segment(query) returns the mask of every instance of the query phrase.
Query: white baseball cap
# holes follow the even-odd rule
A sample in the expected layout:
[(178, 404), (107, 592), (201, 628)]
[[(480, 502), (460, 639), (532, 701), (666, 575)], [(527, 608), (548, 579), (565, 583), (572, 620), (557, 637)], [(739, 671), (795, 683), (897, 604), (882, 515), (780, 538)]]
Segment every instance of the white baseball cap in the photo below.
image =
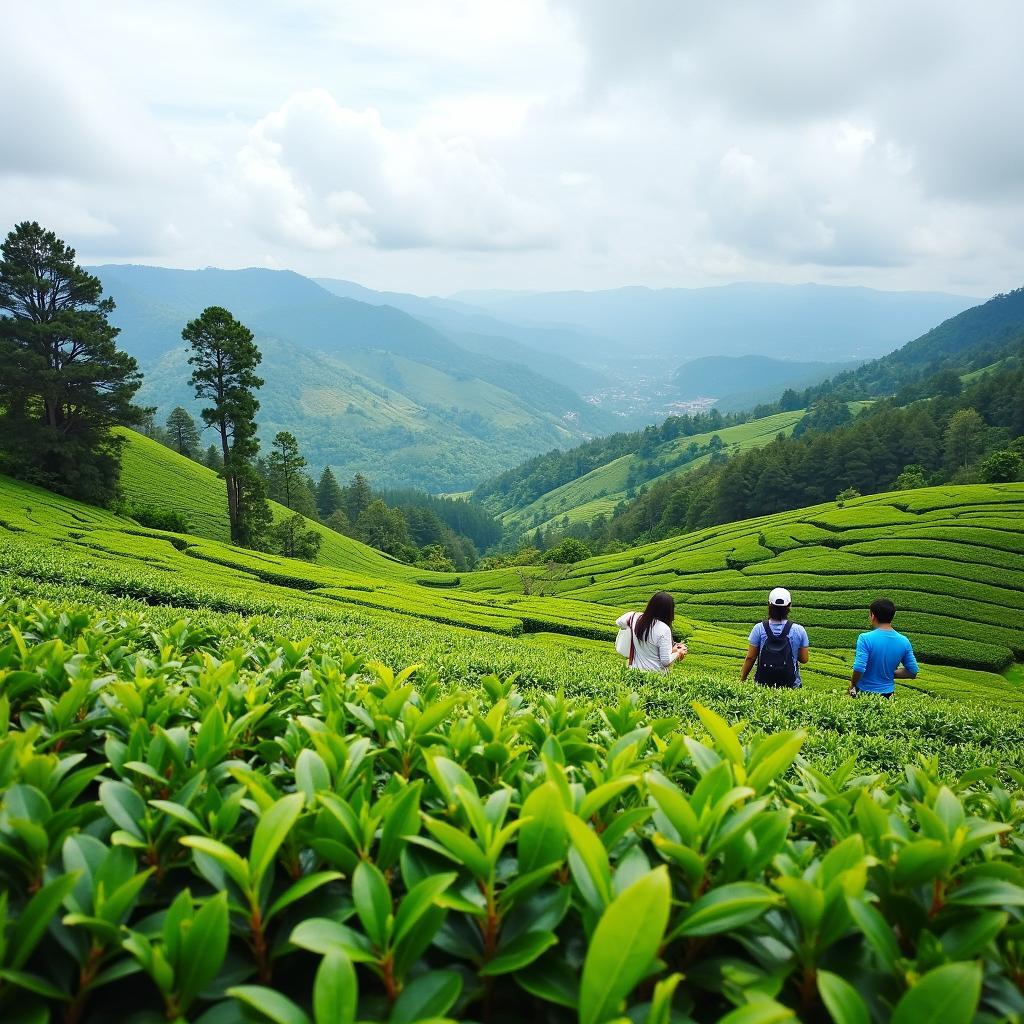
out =
[(786, 607), (790, 606), (792, 602), (790, 593), (786, 588), (778, 587), (771, 591), (769, 598), (769, 606)]

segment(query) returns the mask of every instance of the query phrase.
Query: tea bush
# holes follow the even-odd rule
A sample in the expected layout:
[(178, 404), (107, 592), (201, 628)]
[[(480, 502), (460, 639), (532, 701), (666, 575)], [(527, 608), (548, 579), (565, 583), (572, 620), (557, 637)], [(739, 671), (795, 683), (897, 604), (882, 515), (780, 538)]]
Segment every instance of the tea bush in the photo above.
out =
[[(824, 770), (801, 757), (807, 734), (792, 728), (770, 734), (744, 727), (724, 700), (721, 716), (698, 704), (687, 722), (650, 696), (588, 699), (522, 690), (493, 674), (461, 687), (415, 664), (397, 672), (330, 643), (267, 636), (261, 625), (204, 613), (175, 621), (167, 608), (140, 613), (112, 600), (92, 613), (64, 604), (10, 599), (1, 609), (0, 678), (0, 1015), (5, 1021), (387, 1022), (442, 1021), (644, 1022), (885, 1021), (1010, 1021), (1024, 1015), (1024, 774), (1008, 764), (950, 775), (925, 756), (891, 776), (863, 769), (851, 757)], [(898, 727), (897, 708), (846, 702), (851, 715), (885, 715)], [(784, 724), (804, 694), (771, 704)], [(908, 738), (925, 730), (928, 708), (904, 724)]]
[[(420, 619), (426, 629), (461, 625), (496, 637), (558, 633), (610, 642), (618, 613), (644, 604), (654, 589), (670, 589), (679, 603), (678, 631), (693, 641), (688, 667), (723, 670), (716, 647), (742, 652), (750, 624), (762, 615), (764, 596), (773, 585), (784, 584), (795, 593), (795, 616), (809, 626), (814, 654), (806, 682), (842, 690), (849, 671), (847, 655), (864, 624), (866, 604), (880, 591), (893, 597), (927, 671), (917, 688), (949, 697), (1024, 705), (1024, 690), (1002, 678), (1013, 660), (1024, 657), (1024, 637), (1018, 625), (1024, 612), (1024, 567), (1020, 538), (1024, 515), (1024, 484), (940, 488), (857, 499), (841, 510), (829, 505), (714, 528), (552, 570), (545, 565), (460, 574), (426, 573), (324, 529), (318, 565), (242, 550), (210, 538), (209, 521), (220, 507), (222, 484), (213, 473), (129, 431), (126, 482), (134, 504), (152, 503), (170, 512), (186, 508), (188, 496), (194, 494), (195, 528), (206, 536), (144, 529), (112, 514), (0, 477), (0, 569), (19, 574), (26, 559), (35, 563), (32, 579), (91, 583), (99, 589), (156, 604), (259, 612), (293, 604), (297, 596), (327, 617), (332, 609), (362, 609)], [(940, 664), (943, 680), (932, 681)], [(944, 680), (960, 678), (959, 689)]]

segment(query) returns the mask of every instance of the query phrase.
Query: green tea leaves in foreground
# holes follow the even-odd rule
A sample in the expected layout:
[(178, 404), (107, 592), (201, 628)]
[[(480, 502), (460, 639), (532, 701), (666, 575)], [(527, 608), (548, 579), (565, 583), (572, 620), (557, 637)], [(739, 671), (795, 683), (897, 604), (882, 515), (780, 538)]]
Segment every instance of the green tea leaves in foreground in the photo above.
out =
[(980, 965), (972, 963), (955, 963), (938, 967), (924, 975), (902, 998), (894, 1009), (890, 1024), (969, 1024), (973, 1021), (980, 994), (982, 974)]
[(669, 918), (671, 891), (667, 868), (659, 867), (632, 884), (606, 908), (592, 937), (584, 964), (579, 995), (579, 1024), (600, 1024), (618, 1013), (623, 999), (648, 972), (658, 952)]

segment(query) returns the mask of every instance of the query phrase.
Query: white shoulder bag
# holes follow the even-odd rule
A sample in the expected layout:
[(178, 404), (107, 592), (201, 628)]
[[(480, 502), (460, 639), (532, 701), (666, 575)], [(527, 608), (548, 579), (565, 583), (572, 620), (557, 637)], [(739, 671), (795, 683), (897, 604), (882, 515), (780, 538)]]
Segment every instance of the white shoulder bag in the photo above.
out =
[(629, 620), (629, 627), (620, 629), (618, 632), (615, 643), (615, 648), (618, 654), (628, 659), (629, 666), (632, 666), (635, 655), (635, 637), (633, 629), (636, 617), (636, 613), (634, 613)]

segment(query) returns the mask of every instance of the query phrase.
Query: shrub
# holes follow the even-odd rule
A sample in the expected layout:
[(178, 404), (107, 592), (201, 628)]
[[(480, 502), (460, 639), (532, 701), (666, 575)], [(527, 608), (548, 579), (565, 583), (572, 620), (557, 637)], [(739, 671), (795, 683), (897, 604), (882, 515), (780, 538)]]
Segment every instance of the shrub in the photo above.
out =
[(592, 556), (592, 552), (580, 539), (569, 537), (563, 540), (554, 548), (547, 552), (546, 556), (549, 561), (558, 564), (572, 564), (588, 558)]
[(1020, 455), (1011, 449), (1005, 449), (994, 452), (982, 461), (979, 467), (979, 474), (982, 481), (988, 483), (999, 483), (1012, 482), (1020, 479), (1024, 465)]
[(127, 506), (124, 510), (124, 515), (134, 520), (140, 525), (148, 528), (177, 533), (189, 533), (191, 526), (190, 521), (180, 512), (148, 505), (146, 506)]

